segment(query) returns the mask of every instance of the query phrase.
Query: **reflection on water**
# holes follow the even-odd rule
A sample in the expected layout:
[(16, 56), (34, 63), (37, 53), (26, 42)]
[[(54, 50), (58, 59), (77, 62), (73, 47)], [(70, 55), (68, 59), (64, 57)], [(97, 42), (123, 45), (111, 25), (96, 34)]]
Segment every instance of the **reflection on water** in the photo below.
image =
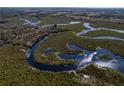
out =
[[(73, 51), (79, 50), (83, 52), (84, 51), (85, 51), (83, 55), (75, 55), (59, 54), (58, 56), (62, 57), (60, 58), (69, 59), (73, 59), (77, 61), (78, 63), (78, 68), (81, 68), (88, 64), (90, 64), (94, 62), (95, 63), (99, 66), (103, 67), (107, 67), (113, 69), (124, 73), (124, 59), (119, 56), (117, 56), (111, 52), (102, 48), (98, 47), (97, 47), (95, 51), (93, 51), (87, 50), (83, 48), (79, 48), (78, 46), (72, 44), (68, 44), (68, 48), (71, 50), (75, 50)], [(96, 58), (100, 55), (104, 55), (102, 54), (111, 56), (111, 59), (107, 60), (99, 59)]]

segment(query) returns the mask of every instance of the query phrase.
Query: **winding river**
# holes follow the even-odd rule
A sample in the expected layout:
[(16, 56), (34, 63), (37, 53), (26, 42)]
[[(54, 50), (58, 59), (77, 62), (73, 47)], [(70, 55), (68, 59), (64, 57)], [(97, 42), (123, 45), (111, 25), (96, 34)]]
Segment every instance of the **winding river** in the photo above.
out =
[(41, 70), (50, 71), (58, 72), (59, 71), (63, 71), (76, 70), (77, 66), (77, 64), (70, 64), (66, 65), (62, 64), (58, 65), (49, 65), (44, 63), (40, 63), (36, 62), (36, 61), (33, 55), (37, 47), (41, 44), (46, 40), (47, 40), (48, 36), (46, 36), (42, 37), (39, 41), (38, 39), (37, 43), (34, 44), (31, 49), (28, 50), (26, 54), (27, 60), (30, 65)]
[[(86, 50), (86, 49), (80, 47), (73, 44), (69, 44), (68, 43), (67, 48), (73, 51), (79, 50), (85, 53), (81, 55), (76, 54), (78, 55), (64, 54), (58, 54), (59, 57), (65, 59), (72, 59), (76, 61), (76, 64), (68, 64), (64, 65), (64, 64), (55, 65), (51, 65), (43, 63), (40, 63), (36, 62), (36, 61), (33, 55), (37, 47), (41, 44), (46, 40), (47, 40), (48, 36), (47, 35), (43, 37), (36, 41), (32, 46), (32, 48), (28, 49), (28, 51), (26, 53), (27, 60), (30, 65), (41, 70), (48, 71), (60, 72), (61, 71), (67, 71), (79, 69), (84, 67), (94, 62), (99, 66), (103, 67), (107, 67), (121, 72), (124, 73), (124, 59), (119, 56), (117, 56), (109, 51), (101, 48), (99, 47), (97, 47), (95, 51)], [(88, 30), (83, 30), (80, 32), (75, 34), (77, 35), (75, 36), (82, 37), (81, 35), (87, 33), (91, 31), (97, 31), (95, 30), (105, 29), (118, 32), (120, 33), (124, 33), (122, 30), (111, 29), (103, 28), (95, 28), (91, 27), (89, 23), (84, 23), (84, 25), (87, 29)], [(102, 39), (106, 39), (119, 40), (124, 41), (124, 40), (120, 38), (104, 36), (105, 37), (87, 37), (85, 38)], [(104, 55), (103, 54), (112, 56), (111, 57), (111, 59), (103, 60), (104, 59), (100, 59), (96, 58), (100, 55)], [(81, 22), (79, 22), (71, 22), (68, 24), (77, 24)], [(69, 25), (67, 24), (57, 24), (60, 25)]]
[(124, 41), (124, 39), (119, 38), (111, 36), (103, 36), (91, 37), (87, 36), (89, 37), (85, 36), (80, 36), (82, 35), (90, 32), (93, 31), (107, 30), (120, 33), (124, 34), (124, 30), (111, 29), (107, 28), (94, 28), (90, 26), (90, 23), (85, 23), (83, 24), (86, 29), (87, 27), (87, 30), (83, 30), (80, 32), (76, 33), (76, 36), (81, 37), (92, 39), (102, 39), (115, 40)]

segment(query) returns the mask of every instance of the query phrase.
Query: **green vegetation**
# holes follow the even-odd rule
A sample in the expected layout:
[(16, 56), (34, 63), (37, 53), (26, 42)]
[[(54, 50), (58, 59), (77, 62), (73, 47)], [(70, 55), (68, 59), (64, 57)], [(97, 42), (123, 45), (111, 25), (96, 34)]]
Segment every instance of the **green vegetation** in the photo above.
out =
[(96, 37), (97, 36), (111, 36), (120, 38), (124, 39), (124, 34), (122, 33), (116, 32), (109, 30), (99, 30), (95, 31), (89, 32), (83, 35), (84, 36)]
[(83, 26), (83, 23), (78, 23), (80, 24), (76, 24), (64, 25), (58, 26), (64, 29), (68, 29), (72, 31), (70, 32), (76, 33), (82, 31), (82, 29), (86, 28)]
[(102, 55), (98, 55), (97, 58), (97, 59), (104, 60), (111, 60), (112, 59), (111, 55), (100, 54)]
[[(83, 38), (76, 37), (75, 32), (81, 31), (82, 29), (82, 25), (80, 24), (74, 26), (72, 25), (67, 25), (63, 27), (70, 29), (71, 29), (72, 26), (73, 30), (69, 32), (65, 32), (57, 33), (50, 35), (47, 41), (46, 41), (36, 49), (35, 54), (34, 53), (35, 58), (38, 62), (42, 62), (43, 60), (43, 58), (41, 54), (44, 50), (42, 49), (47, 49), (49, 47), (53, 47), (56, 52), (65, 53), (71, 53), (72, 51), (69, 50), (66, 46), (67, 43), (71, 43), (77, 45), (86, 49), (93, 50), (95, 50), (98, 46), (102, 48), (106, 49), (114, 53), (123, 57), (124, 57), (124, 46), (123, 42), (119, 41), (107, 40), (95, 40)], [(55, 58), (55, 54), (54, 57), (52, 53), (50, 56), (52, 55), (56, 60), (58, 64), (59, 62), (59, 60)], [(50, 60), (50, 58), (48, 57), (45, 58), (48, 60)], [(78, 27), (78, 30), (76, 30), (76, 26)], [(75, 52), (77, 51), (73, 51), (73, 54)], [(56, 64), (55, 60), (54, 61)], [(50, 63), (52, 62), (47, 62)], [(80, 29), (79, 27), (80, 25)]]
[(20, 51), (20, 49), (24, 47), (20, 46), (15, 46), (8, 44), (9, 45), (4, 45), (4, 46), (0, 48), (0, 85), (81, 85), (81, 84), (75, 81), (75, 77), (73, 73), (71, 74), (63, 72), (59, 73), (47, 72), (40, 71), (34, 68), (33, 68), (27, 63), (23, 52)]
[(78, 55), (83, 54), (83, 51), (77, 50), (75, 51), (69, 51), (68, 54)]
[(91, 26), (98, 28), (98, 27), (105, 28), (107, 28), (118, 29), (123, 30), (124, 29), (124, 25), (123, 24), (115, 23), (103, 22), (93, 22), (92, 21)]
[[(14, 44), (10, 43), (12, 42), (6, 43), (0, 47), (0, 85), (62, 85), (95, 85), (124, 85), (124, 74), (118, 72), (111, 69), (105, 68), (100, 68), (95, 65), (97, 64), (92, 64), (81, 70), (72, 71), (66, 72), (56, 72), (42, 71), (33, 67), (29, 65), (26, 59), (24, 51), (21, 50), (28, 48), (22, 45), (24, 44), (19, 44), (15, 43), (15, 40), (22, 42), (25, 41), (31, 41), (32, 43), (38, 38), (46, 32), (40, 31), (39, 29), (40, 34), (35, 28), (30, 28), (26, 27), (22, 28), (20, 27), (23, 27), (23, 21), (18, 18), (18, 15), (12, 13), (10, 14), (5, 14), (5, 16), (1, 15), (0, 16), (2, 20), (0, 19), (1, 23), (3, 21), (7, 21), (6, 23), (2, 23), (2, 26), (0, 23), (0, 33), (7, 35), (6, 38), (13, 39), (9, 37), (13, 37), (14, 32), (15, 36), (19, 36), (18, 39), (16, 38), (13, 40)], [(102, 48), (106, 49), (122, 57), (124, 57), (124, 42), (111, 40), (94, 40), (81, 37), (77, 37), (75, 34), (85, 28), (83, 27), (82, 23), (78, 24), (62, 25), (56, 26), (63, 29), (69, 29), (69, 31), (60, 32), (54, 33), (50, 33), (48, 40), (47, 40), (37, 48), (34, 54), (34, 56), (37, 62), (42, 63), (42, 62), (48, 64), (52, 65), (57, 64), (63, 64), (65, 65), (69, 64), (73, 64), (76, 62), (73, 60), (66, 60), (62, 59), (57, 56), (58, 53), (79, 54), (83, 54), (83, 52), (81, 51), (76, 51), (70, 50), (67, 48), (67, 44), (70, 43), (74, 44), (83, 48), (90, 50), (95, 50), (98, 46)], [(43, 17), (44, 17), (41, 21), (41, 14), (39, 13), (27, 13), (21, 14), (20, 12), (20, 14), (23, 18), (35, 20), (39, 20), (41, 22), (40, 25), (41, 26), (48, 24), (60, 24), (69, 23), (70, 21), (74, 21), (75, 19), (68, 18), (64, 15), (44, 14)], [(87, 36), (113, 36), (121, 38), (124, 38), (124, 35), (119, 33), (105, 30), (101, 30), (99, 31), (90, 32), (84, 35)], [(109, 23), (105, 23), (101, 22), (99, 23), (95, 22), (91, 24), (94, 27), (102, 27), (120, 29), (124, 29), (124, 26), (121, 24)], [(54, 52), (47, 55), (48, 56), (43, 56), (42, 53), (49, 48), (53, 48)], [(99, 55), (98, 58), (101, 59), (109, 59), (112, 57), (108, 55)], [(104, 20), (104, 18), (98, 19), (96, 17), (95, 21), (100, 21)], [(51, 28), (47, 27), (48, 30), (53, 29), (53, 27)], [(88, 75), (88, 78), (85, 78), (84, 75)], [(11, 30), (15, 30), (11, 32)], [(0, 42), (1, 43), (2, 39)]]
[[(40, 71), (37, 69), (31, 67), (26, 61), (24, 55), (21, 51), (18, 51), (22, 48), (24, 47), (20, 46), (15, 46), (8, 44), (9, 45), (4, 45), (4, 46), (0, 48), (0, 81), (0, 85), (113, 85), (111, 84), (118, 85), (123, 85), (124, 83), (124, 76), (121, 74), (114, 71), (108, 70), (107, 71), (102, 69), (98, 69), (97, 67), (92, 66), (88, 67), (82, 71), (77, 71), (77, 75), (76, 75), (72, 72), (73, 73), (64, 72), (56, 73), (52, 72), (48, 72)], [(88, 79), (86, 79), (82, 77), (82, 74), (86, 74), (92, 76)]]
[(107, 40), (95, 40), (83, 38), (82, 39), (78, 44), (80, 44), (78, 45), (86, 49), (93, 50), (95, 50), (98, 46), (102, 48), (106, 49), (112, 52), (117, 55), (121, 55), (119, 56), (124, 57), (124, 46), (123, 42), (119, 41)]
[(23, 24), (24, 23), (23, 20), (22, 20), (18, 18), (14, 17), (15, 18), (7, 18), (5, 19), (7, 22), (0, 25), (0, 30), (5, 30), (9, 31), (11, 29), (17, 29), (15, 28)]
[[(101, 69), (97, 67), (92, 64), (88, 66), (82, 70), (78, 70), (77, 73), (80, 75), (82, 75), (82, 73), (86, 74), (92, 77), (92, 76), (96, 78), (95, 80), (101, 81), (100, 82), (101, 85), (107, 85), (105, 84), (110, 85), (123, 85), (124, 83), (124, 75), (118, 72), (114, 71), (110, 69)], [(97, 83), (99, 86), (99, 82), (95, 82), (95, 86)]]
[[(71, 43), (72, 42), (73, 44), (73, 41), (76, 41), (78, 45), (78, 41), (81, 40), (75, 36), (75, 32), (81, 31), (83, 29), (82, 24), (77, 24), (75, 25), (71, 25), (59, 26), (62, 28), (71, 30), (72, 31), (67, 31), (63, 32), (55, 33), (49, 36), (48, 40), (46, 41), (37, 48), (35, 54), (34, 52), (35, 59), (39, 62), (44, 62), (50, 64), (68, 64), (68, 63), (72, 64), (75, 62), (73, 61), (67, 60), (65, 61), (64, 59), (64, 61), (61, 59), (57, 57), (56, 56), (55, 54), (51, 54), (46, 57), (45, 57), (42, 55), (40, 54), (44, 52), (44, 49), (48, 49), (50, 47), (54, 48), (55, 51), (61, 53), (72, 53), (72, 51), (68, 49), (66, 45), (67, 43)], [(81, 51), (79, 52), (80, 51), (76, 52), (78, 51), (73, 51), (73, 54), (81, 53)], [(79, 29), (76, 29), (77, 28)]]
[(0, 33), (5, 32), (9, 31), (8, 30), (3, 28), (0, 28)]
[(49, 15), (45, 17), (44, 17), (41, 22), (41, 25), (52, 24), (61, 24), (68, 23), (73, 20), (69, 18), (68, 18), (63, 15)]
[[(0, 81), (0, 85), (110, 85), (114, 84), (116, 85), (120, 85), (124, 84), (123, 77), (123, 75), (116, 72), (103, 70), (103, 69), (99, 69), (98, 68), (93, 66), (94, 67), (85, 68), (87, 69), (82, 71), (84, 72), (78, 71), (77, 72), (78, 75), (76, 75), (72, 72), (73, 73), (64, 72), (56, 73), (52, 72), (48, 72), (40, 71), (37, 69), (33, 68), (26, 62), (25, 57), (23, 53), (24, 52), (18, 51), (24, 46), (15, 46), (8, 44), (0, 48)], [(82, 74), (86, 74), (85, 73), (88, 75), (93, 76), (88, 79), (83, 78), (82, 75)], [(103, 74), (103, 72), (105, 77), (106, 76), (104, 79)], [(91, 71), (93, 73), (90, 75)], [(102, 75), (98, 75), (100, 74), (102, 74)], [(102, 70), (102, 73), (101, 72), (101, 70)], [(104, 80), (105, 82), (102, 81)], [(96, 70), (97, 68), (98, 70)], [(111, 76), (112, 78), (110, 78)], [(109, 80), (111, 79), (111, 81)]]

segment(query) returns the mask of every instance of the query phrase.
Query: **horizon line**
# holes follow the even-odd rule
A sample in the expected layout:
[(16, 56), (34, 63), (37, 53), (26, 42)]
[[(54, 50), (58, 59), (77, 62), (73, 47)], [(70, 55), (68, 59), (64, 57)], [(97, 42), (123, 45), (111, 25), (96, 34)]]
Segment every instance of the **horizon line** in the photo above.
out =
[(95, 8), (111, 8), (109, 9), (114, 8), (115, 9), (116, 8), (120, 9), (124, 8), (124, 7), (59, 7), (53, 6), (55, 7), (48, 7), (50, 6), (46, 7), (41, 7), (37, 6), (37, 7), (36, 6), (28, 7), (29, 6), (25, 7), (21, 6), (17, 7), (16, 6), (8, 7), (4, 6), (6, 7), (0, 7), (1, 8), (92, 8), (92, 9)]

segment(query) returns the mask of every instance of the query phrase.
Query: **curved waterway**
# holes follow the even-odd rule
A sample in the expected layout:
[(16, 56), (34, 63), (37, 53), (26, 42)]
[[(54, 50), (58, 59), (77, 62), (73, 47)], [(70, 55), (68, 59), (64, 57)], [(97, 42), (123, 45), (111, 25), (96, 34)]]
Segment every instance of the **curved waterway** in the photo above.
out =
[(81, 37), (92, 39), (101, 39), (114, 40), (123, 41), (124, 43), (124, 39), (118, 38), (119, 37), (107, 36), (98, 36), (94, 37), (84, 36), (80, 36), (90, 32), (94, 31), (107, 30), (115, 32), (122, 33), (124, 34), (124, 30), (111, 29), (107, 28), (95, 28), (90, 26), (90, 23), (85, 23), (83, 24), (86, 29), (87, 30), (83, 30), (80, 32), (76, 33), (76, 36)]
[(36, 42), (38, 43), (33, 44), (32, 48), (27, 51), (26, 56), (27, 56), (27, 60), (31, 66), (32, 66), (41, 70), (50, 71), (58, 72), (59, 71), (63, 71), (76, 70), (77, 66), (77, 64), (69, 64), (65, 65), (63, 64), (57, 65), (53, 65), (45, 64), (45, 61), (44, 63), (40, 63), (36, 62), (36, 61), (33, 55), (37, 47), (41, 44), (46, 40), (47, 40), (48, 37), (46, 36), (44, 37), (43, 37), (38, 41)]
[[(107, 50), (103, 49), (99, 47), (96, 48), (96, 50), (92, 51), (82, 48), (73, 44), (67, 44), (67, 48), (73, 51), (79, 50), (77, 51), (83, 51), (81, 52), (85, 54), (79, 54), (75, 55), (71, 54), (58, 54), (59, 57), (65, 59), (72, 59), (76, 61), (76, 63), (74, 64), (69, 64), (63, 65), (65, 64), (53, 65), (45, 64), (45, 61), (44, 63), (40, 63), (36, 62), (36, 61), (33, 55), (37, 47), (41, 44), (46, 40), (47, 40), (48, 36), (47, 34), (46, 36), (42, 37), (35, 42), (32, 46), (27, 52), (26, 55), (28, 63), (32, 66), (41, 70), (48, 71), (52, 71), (56, 72), (63, 71), (67, 71), (79, 69), (84, 67), (94, 62), (95, 63), (99, 66), (103, 67), (107, 67), (121, 72), (124, 73), (124, 59), (119, 56), (118, 56)], [(88, 30), (84, 30), (76, 34), (76, 35), (80, 37), (81, 35), (86, 33), (92, 31), (103, 29), (104, 28), (95, 28), (91, 27), (89, 23), (84, 23), (84, 25), (87, 29)], [(104, 59), (106, 60), (100, 59), (98, 59), (99, 54), (100, 55), (108, 55), (112, 58), (108, 59)], [(111, 37), (107, 38), (109, 37), (103, 36), (105, 37), (97, 38), (95, 36), (95, 39), (99, 39), (104, 38), (109, 39), (111, 38), (113, 40), (117, 40), (115, 39), (119, 40), (119, 38)], [(124, 33), (124, 32), (120, 30), (118, 31), (118, 30), (114, 30), (115, 31), (117, 31), (120, 33)], [(74, 23), (71, 22), (69, 24), (74, 24)], [(75, 23), (76, 24), (80, 22), (75, 22)], [(59, 25), (63, 25), (63, 24), (61, 24)], [(65, 25), (68, 25), (66, 24), (64, 24)], [(91, 37), (86, 37), (89, 38)], [(121, 41), (123, 41), (122, 39)], [(113, 28), (112, 30), (113, 31)]]
[[(76, 50), (80, 51), (79, 50), (83, 52), (85, 54), (81, 55), (74, 55), (72, 56), (68, 54), (59, 54), (60, 57), (64, 59), (73, 59), (77, 61), (78, 63), (77, 69), (78, 67), (79, 69), (84, 67), (88, 65), (88, 64), (95, 63), (99, 66), (101, 67), (105, 67), (113, 69), (118, 71), (124, 73), (124, 59), (119, 56), (116, 55), (109, 51), (102, 48), (98, 47), (93, 51), (82, 48), (73, 44), (68, 44), (68, 48), (71, 50), (77, 51)], [(101, 59), (97, 57), (101, 55), (105, 55), (110, 57), (111, 58)]]

